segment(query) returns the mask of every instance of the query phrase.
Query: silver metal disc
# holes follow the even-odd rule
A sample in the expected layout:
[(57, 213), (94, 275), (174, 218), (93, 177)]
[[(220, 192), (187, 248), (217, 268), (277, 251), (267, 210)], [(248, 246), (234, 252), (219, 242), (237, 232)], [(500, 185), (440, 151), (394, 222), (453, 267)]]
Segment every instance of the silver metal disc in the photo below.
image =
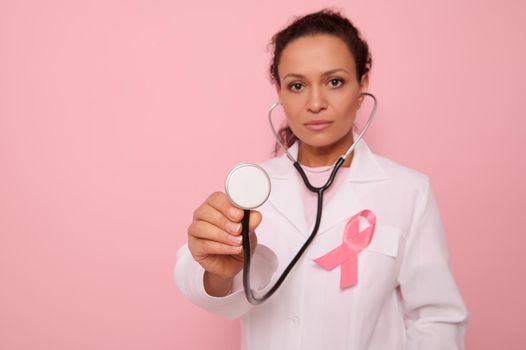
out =
[(225, 185), (225, 191), (231, 202), (236, 206), (242, 209), (253, 209), (262, 205), (269, 197), (271, 188), (270, 179), (267, 173), (263, 168), (255, 164), (248, 163), (239, 165), (232, 169), (227, 177)]

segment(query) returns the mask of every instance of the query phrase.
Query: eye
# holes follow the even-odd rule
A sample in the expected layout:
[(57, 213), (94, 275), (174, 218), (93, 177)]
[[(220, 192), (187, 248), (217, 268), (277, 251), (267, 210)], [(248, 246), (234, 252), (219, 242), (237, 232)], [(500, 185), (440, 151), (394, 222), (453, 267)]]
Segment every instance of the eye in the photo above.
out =
[(330, 86), (336, 88), (341, 86), (342, 84), (343, 86), (344, 81), (341, 79), (334, 78), (329, 81)]
[(296, 83), (289, 84), (288, 87), (290, 90), (295, 92), (299, 91), (303, 88), (303, 84), (299, 83), (300, 82), (294, 82)]

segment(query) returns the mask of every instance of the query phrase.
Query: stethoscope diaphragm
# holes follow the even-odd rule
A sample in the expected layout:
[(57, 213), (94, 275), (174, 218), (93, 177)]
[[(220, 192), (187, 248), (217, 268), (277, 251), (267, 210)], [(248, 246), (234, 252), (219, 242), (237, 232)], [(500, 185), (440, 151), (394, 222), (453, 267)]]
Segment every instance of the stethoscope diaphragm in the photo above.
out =
[(225, 191), (231, 202), (236, 206), (242, 209), (248, 210), (256, 208), (262, 205), (268, 198), (270, 194), (271, 186), (270, 179), (266, 171), (259, 165), (250, 163), (246, 163), (237, 166), (233, 169), (232, 169), (227, 177), (225, 185)]

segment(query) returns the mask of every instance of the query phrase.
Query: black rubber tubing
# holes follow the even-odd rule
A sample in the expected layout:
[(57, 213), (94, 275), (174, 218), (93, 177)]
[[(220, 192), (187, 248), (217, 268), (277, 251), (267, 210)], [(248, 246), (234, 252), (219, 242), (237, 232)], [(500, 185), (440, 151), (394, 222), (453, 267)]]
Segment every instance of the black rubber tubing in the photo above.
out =
[(244, 210), (244, 215), (242, 219), (242, 242), (244, 258), (243, 279), (244, 292), (247, 299), (251, 304), (256, 305), (261, 304), (269, 298), (276, 292), (292, 269), (311, 243), (318, 232), (321, 221), (323, 200), (323, 194), (332, 184), (337, 172), (344, 162), (344, 158), (340, 157), (335, 164), (330, 176), (326, 183), (321, 187), (315, 187), (311, 185), (304, 171), (301, 166), (297, 161), (293, 163), (294, 167), (298, 170), (307, 188), (311, 191), (317, 193), (317, 209), (316, 220), (312, 232), (306, 241), (285, 269), (279, 278), (269, 291), (268, 291), (261, 297), (256, 297), (250, 286), (251, 251), (249, 233), (249, 224), (250, 210)]

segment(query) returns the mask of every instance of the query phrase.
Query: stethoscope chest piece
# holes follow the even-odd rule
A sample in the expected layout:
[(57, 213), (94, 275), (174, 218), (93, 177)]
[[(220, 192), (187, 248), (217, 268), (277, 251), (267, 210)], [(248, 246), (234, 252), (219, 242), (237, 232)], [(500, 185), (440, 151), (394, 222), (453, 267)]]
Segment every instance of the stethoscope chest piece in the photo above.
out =
[(248, 163), (239, 165), (232, 169), (227, 177), (225, 185), (225, 191), (231, 202), (239, 208), (247, 210), (256, 208), (262, 205), (269, 197), (271, 189), (270, 179), (267, 173), (261, 166), (255, 164)]

